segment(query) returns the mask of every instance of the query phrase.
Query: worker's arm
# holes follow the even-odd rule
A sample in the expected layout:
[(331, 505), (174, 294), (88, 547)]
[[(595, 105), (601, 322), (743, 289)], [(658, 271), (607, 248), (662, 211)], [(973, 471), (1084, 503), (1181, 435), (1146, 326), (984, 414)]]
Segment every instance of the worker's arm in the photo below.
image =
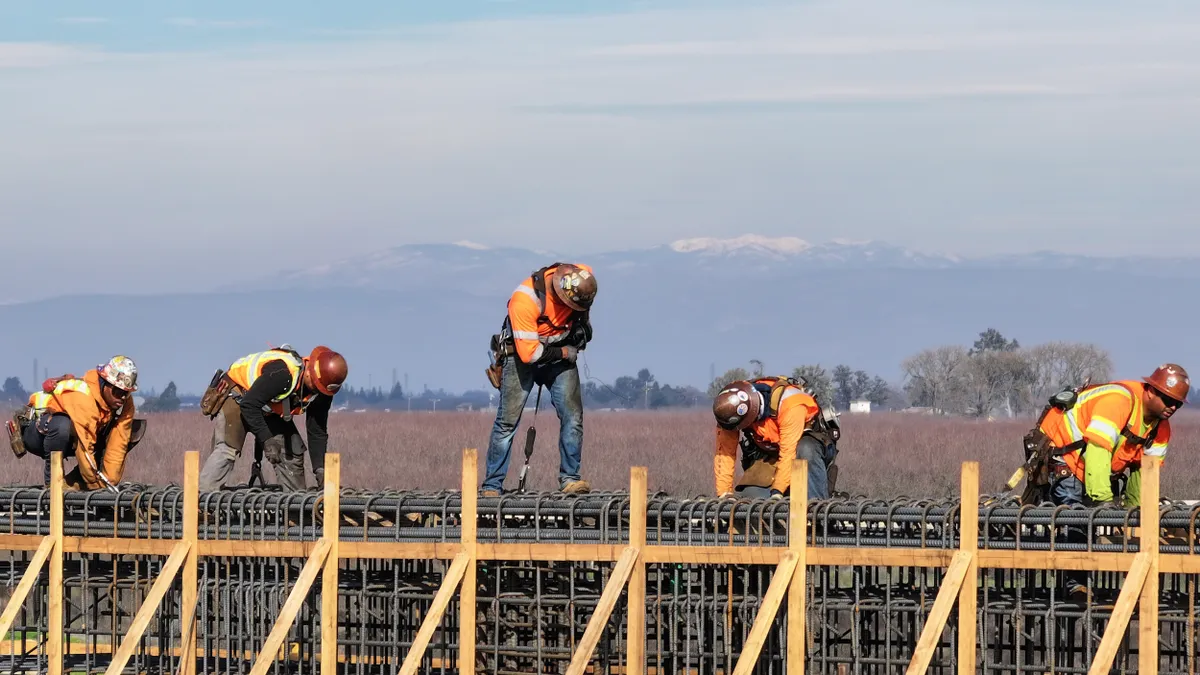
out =
[(735, 467), (738, 450), (738, 432), (716, 427), (716, 445), (713, 464), (716, 495), (720, 496), (733, 491), (733, 484), (735, 473)]
[(318, 395), (305, 410), (307, 440), (313, 473), (323, 472), (328, 440), (328, 418), (332, 397), (324, 395)]
[(1082, 454), (1085, 466), (1085, 477), (1084, 484), (1086, 496), (1094, 502), (1111, 502), (1114, 498), (1111, 485), (1114, 451), (1120, 439), (1120, 431), (1125, 420), (1129, 418), (1132, 408), (1132, 399), (1124, 389), (1103, 396), (1092, 410), (1087, 427), (1082, 430), (1082, 437), (1087, 443)]
[(239, 405), (248, 432), (253, 434), (256, 439), (265, 440), (271, 436), (266, 417), (268, 413), (264, 411), (264, 406), (269, 406), (275, 398), (282, 395), (290, 389), (292, 382), (290, 374), (283, 360), (273, 360), (265, 365), (260, 376), (242, 397)]
[(78, 469), (84, 483), (90, 491), (105, 487), (92, 467), (95, 460), (94, 447), (97, 440), (96, 432), (100, 422), (99, 412), (90, 393), (83, 391), (71, 391), (60, 394), (57, 398), (63, 410), (72, 421), (77, 439), (75, 453)]
[[(1140, 506), (1142, 481), (1142, 471), (1143, 459), (1128, 463), (1130, 474), (1126, 485), (1123, 506), (1129, 508)], [(1145, 448), (1143, 455), (1149, 457), (1157, 457), (1164, 462), (1170, 440), (1171, 432), (1169, 422), (1165, 420), (1159, 423), (1159, 427), (1154, 440), (1149, 447)], [(1114, 471), (1120, 470), (1115, 466), (1116, 461), (1114, 459)]]
[(782, 494), (789, 489), (792, 470), (800, 439), (819, 410), (815, 400), (801, 392), (789, 389), (781, 399), (778, 418), (780, 431), (779, 456), (771, 489)]
[(109, 433), (104, 453), (102, 471), (109, 481), (116, 485), (122, 480), (128, 449), (128, 444), (131, 437), (135, 406), (131, 396), (122, 407), (122, 411)]
[[(508, 307), (510, 325), (512, 329), (516, 354), (520, 361), (528, 364), (553, 362), (567, 357), (566, 350), (575, 348), (561, 345), (549, 345), (542, 343), (539, 335), (537, 322), (540, 312), (535, 299), (528, 293), (518, 289), (511, 298)], [(521, 289), (529, 289), (523, 285)]]

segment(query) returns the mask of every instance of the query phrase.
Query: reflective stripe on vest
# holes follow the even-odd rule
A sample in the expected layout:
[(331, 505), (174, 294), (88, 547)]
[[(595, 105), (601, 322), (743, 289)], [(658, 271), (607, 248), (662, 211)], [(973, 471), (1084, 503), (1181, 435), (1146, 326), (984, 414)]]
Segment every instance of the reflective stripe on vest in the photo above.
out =
[(290, 352), (274, 349), (245, 356), (234, 362), (227, 371), (230, 378), (244, 389), (248, 391), (261, 374), (266, 364), (274, 360), (284, 361), (291, 377), (291, 384), (287, 391), (273, 398), (273, 402), (281, 402), (287, 399), (300, 386), (303, 361)]

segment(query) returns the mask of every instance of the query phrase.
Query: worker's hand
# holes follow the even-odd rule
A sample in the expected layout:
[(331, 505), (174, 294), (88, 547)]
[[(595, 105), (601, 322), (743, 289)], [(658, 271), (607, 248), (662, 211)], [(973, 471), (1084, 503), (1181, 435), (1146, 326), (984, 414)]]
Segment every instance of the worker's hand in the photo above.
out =
[(770, 499), (775, 500), (779, 500), (783, 499), (784, 494), (780, 491), (775, 489), (771, 489)]
[(731, 491), (727, 491), (720, 494), (719, 497), (721, 499), (726, 499), (735, 498), (735, 494)]
[(573, 346), (567, 346), (562, 348), (563, 359), (571, 363), (576, 363), (578, 352), (578, 348)]
[(313, 471), (314, 475), (317, 489), (324, 489), (325, 472), (324, 468), (320, 468)]
[(285, 438), (281, 435), (269, 437), (264, 443), (264, 456), (274, 464), (278, 464), (282, 459), (285, 448)]

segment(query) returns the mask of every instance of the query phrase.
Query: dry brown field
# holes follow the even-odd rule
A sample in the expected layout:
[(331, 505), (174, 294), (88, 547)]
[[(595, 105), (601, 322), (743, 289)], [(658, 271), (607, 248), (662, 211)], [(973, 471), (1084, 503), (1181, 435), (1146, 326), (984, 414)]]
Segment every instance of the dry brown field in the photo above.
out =
[[(971, 459), (981, 462), (982, 493), (997, 493), (1020, 459), (1020, 439), (1031, 420), (980, 421), (899, 413), (874, 413), (867, 415), (843, 415), (843, 437), (839, 445), (840, 490), (881, 499), (940, 497), (957, 493), (960, 463)], [(485, 412), (345, 412), (331, 415), (330, 451), (342, 453), (344, 485), (351, 488), (385, 488), (435, 490), (458, 488), (461, 450), (470, 446), (479, 449), (481, 477), (493, 415)], [(597, 490), (621, 490), (627, 486), (630, 466), (648, 466), (650, 489), (681, 496), (713, 495), (712, 460), (714, 427), (707, 409), (675, 411), (586, 412), (582, 471)], [(181, 480), (184, 451), (200, 450), (202, 462), (207, 456), (213, 424), (195, 411), (146, 415), (150, 425), (146, 439), (133, 451), (125, 479), (137, 483), (164, 484)], [(1176, 416), (1173, 441), (1163, 471), (1163, 495), (1175, 499), (1200, 499), (1200, 415), (1188, 410)], [(555, 489), (558, 463), (557, 421), (552, 408), (544, 406), (537, 416), (537, 439), (531, 465), (530, 490)], [(0, 459), (0, 484), (31, 484), (40, 481), (40, 459), (28, 455), (20, 461), (7, 452)], [(531, 415), (527, 413), (515, 437), (506, 488), (515, 489), (523, 458), (524, 434)], [(253, 443), (249, 439), (231, 481), (244, 484), (249, 474)], [(66, 469), (74, 468), (74, 458), (67, 457)], [(264, 465), (269, 480), (274, 479), (268, 464)]]

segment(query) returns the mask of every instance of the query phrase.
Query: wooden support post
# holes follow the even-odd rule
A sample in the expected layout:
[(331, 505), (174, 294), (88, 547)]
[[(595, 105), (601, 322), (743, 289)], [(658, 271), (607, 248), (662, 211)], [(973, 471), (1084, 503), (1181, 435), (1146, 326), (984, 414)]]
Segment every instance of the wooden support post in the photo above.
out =
[(960, 551), (970, 554), (970, 561), (958, 599), (959, 622), (958, 639), (958, 675), (974, 675), (976, 671), (977, 641), (978, 546), (979, 462), (963, 462), (961, 474), (960, 523)]
[(626, 675), (644, 675), (645, 670), (646, 564), (642, 552), (646, 544), (647, 512), (647, 467), (632, 467), (630, 477), (630, 509), (629, 546), (637, 552), (628, 586), (627, 603), (628, 607), (627, 622), (627, 652)]
[(64, 608), (63, 603), (63, 568), (64, 564), (63, 545), (63, 518), (64, 510), (63, 497), (64, 485), (62, 452), (56, 451), (51, 454), (50, 535), (56, 542), (50, 557), (48, 600), (48, 636), (47, 643), (49, 675), (62, 675), (63, 669)]
[(13, 592), (2, 615), (0, 615), (0, 636), (6, 635), (20, 610), (28, 594), (39, 577), (42, 568), (54, 549), (56, 540), (51, 536), (45, 536), (31, 559), (25, 573)]
[(180, 541), (174, 548), (135, 616), (128, 631), (122, 640), (118, 649), (105, 672), (106, 675), (117, 675), (123, 671), (126, 664), (133, 654), (146, 628), (157, 611), (162, 599), (170, 588), (192, 545), (186, 541)]
[(475, 448), (464, 449), (462, 461), (462, 506), (461, 549), (469, 558), (463, 576), (459, 598), (460, 602), (459, 633), (459, 672), (464, 675), (474, 675), (475, 670), (477, 554), (476, 546), (478, 481), (478, 454)]
[(1089, 675), (1102, 675), (1110, 672), (1111, 667), (1126, 631), (1128, 624), (1143, 588), (1150, 566), (1150, 554), (1146, 551), (1139, 551), (1128, 573), (1089, 670)]
[(807, 460), (794, 460), (790, 488), (789, 521), (789, 551), (797, 557), (788, 592), (787, 635), (787, 655), (786, 666), (788, 675), (803, 675), (805, 671), (806, 645), (806, 577), (807, 555), (807, 504), (808, 498), (807, 485), (808, 467)]
[(1160, 479), (1161, 457), (1145, 455), (1142, 461), (1139, 551), (1147, 554), (1149, 560), (1146, 580), (1140, 596), (1139, 637), (1139, 675), (1157, 675), (1159, 662), (1159, 593)]
[(573, 655), (566, 675), (583, 675), (588, 666), (592, 655), (618, 599), (630, 576), (634, 564), (639, 556), (637, 550), (632, 547), (626, 547), (614, 568), (613, 572), (605, 587), (577, 648)]
[(331, 545), (328, 539), (322, 538), (317, 543), (301, 570), (296, 582), (289, 594), (271, 631), (264, 643), (261, 651), (258, 655), (251, 670), (251, 675), (265, 675), (271, 667), (310, 589), (327, 558)]
[(182, 572), (181, 615), (181, 627), (182, 631), (180, 657), (182, 662), (181, 675), (195, 675), (197, 653), (196, 646), (196, 615), (198, 595), (198, 563), (199, 547), (198, 526), (199, 476), (199, 451), (189, 451), (185, 453), (184, 472), (184, 487), (183, 540), (189, 545)]
[(426, 614), (400, 669), (400, 675), (416, 675), (428, 643), (441, 620), (447, 606), (464, 575), (470, 561), (470, 556), (464, 552), (460, 552), (455, 557)]
[(323, 537), (330, 545), (322, 573), (321, 646), (321, 675), (336, 675), (338, 662), (338, 604), (340, 513), (340, 453), (327, 453), (325, 457), (324, 472)]
[(972, 561), (974, 555), (969, 552), (959, 551), (955, 555), (947, 571), (941, 587), (921, 632), (912, 660), (906, 672), (907, 675), (918, 675), (926, 672)]
[(733, 670), (733, 675), (747, 675), (753, 671), (778, 610), (792, 581), (798, 560), (795, 552), (789, 550), (782, 557), (774, 573), (770, 584), (757, 613), (749, 635), (745, 643)]

